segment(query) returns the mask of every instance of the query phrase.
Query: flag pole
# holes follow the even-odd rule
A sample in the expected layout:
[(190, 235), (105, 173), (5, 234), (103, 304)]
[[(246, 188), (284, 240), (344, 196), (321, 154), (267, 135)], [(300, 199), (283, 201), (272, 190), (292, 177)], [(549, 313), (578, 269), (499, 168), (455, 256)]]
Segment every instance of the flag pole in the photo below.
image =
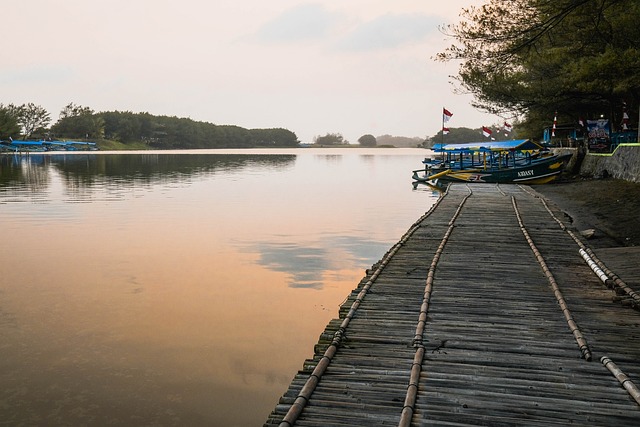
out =
[[(445, 119), (444, 112), (445, 108), (443, 105), (442, 114), (442, 121), (441, 134), (442, 132), (441, 139), (442, 161), (443, 166), (445, 163), (445, 159), (444, 150), (442, 150), (442, 149), (444, 145), (444, 138), (445, 130), (444, 132), (445, 126)], [(640, 122), (639, 124), (639, 130), (640, 128)]]
[(442, 132), (441, 139), (441, 144), (443, 147), (444, 143), (444, 134), (445, 124), (444, 113), (445, 107), (443, 107), (442, 119), (442, 123), (441, 132)]

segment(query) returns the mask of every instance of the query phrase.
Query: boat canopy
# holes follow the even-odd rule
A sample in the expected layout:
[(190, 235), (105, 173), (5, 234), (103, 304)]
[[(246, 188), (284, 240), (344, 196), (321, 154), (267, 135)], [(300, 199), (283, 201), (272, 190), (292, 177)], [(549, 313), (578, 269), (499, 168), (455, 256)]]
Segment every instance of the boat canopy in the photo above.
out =
[(95, 142), (75, 141), (46, 141), (42, 140), (38, 141), (28, 140), (12, 140), (10, 141), (2, 141), (0, 142), (6, 145), (21, 146), (44, 146), (53, 145), (64, 146), (83, 145), (90, 146), (94, 146), (97, 144)]
[(42, 142), (40, 141), (26, 141), (18, 140), (14, 140), (12, 141), (7, 143), (8, 145), (21, 146), (42, 146)]
[(542, 146), (528, 139), (523, 139), (519, 140), (493, 141), (476, 142), (457, 144), (435, 144), (432, 149), (437, 152), (460, 153), (496, 152), (513, 151), (532, 151), (544, 149)]

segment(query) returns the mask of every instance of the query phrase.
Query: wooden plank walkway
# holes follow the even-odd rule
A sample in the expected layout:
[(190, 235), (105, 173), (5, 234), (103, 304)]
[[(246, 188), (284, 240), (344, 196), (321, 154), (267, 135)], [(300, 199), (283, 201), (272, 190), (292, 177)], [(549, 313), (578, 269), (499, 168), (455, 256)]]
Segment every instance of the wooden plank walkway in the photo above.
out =
[(640, 251), (607, 250), (602, 259), (625, 270), (619, 277), (560, 220), (564, 216), (531, 188), (514, 185), (453, 184), (433, 209), (426, 213), (365, 277), (340, 309), (340, 318), (332, 321), (321, 335), (313, 359), (306, 361), (264, 426), (344, 426), (475, 425), (498, 426), (521, 425), (640, 425), (640, 394), (634, 386), (640, 383), (640, 297), (632, 291), (640, 276)]

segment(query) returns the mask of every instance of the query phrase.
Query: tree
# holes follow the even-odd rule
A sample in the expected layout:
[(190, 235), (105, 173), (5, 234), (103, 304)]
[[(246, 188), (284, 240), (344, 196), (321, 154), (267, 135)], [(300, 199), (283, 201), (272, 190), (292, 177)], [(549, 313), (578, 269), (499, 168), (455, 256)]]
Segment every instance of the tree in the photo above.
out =
[(228, 125), (218, 125), (206, 122), (195, 121), (189, 118), (183, 118), (164, 116), (155, 116), (148, 113), (139, 113), (111, 111), (96, 114), (105, 122), (105, 135), (109, 138), (125, 143), (136, 142), (143, 142), (154, 148), (161, 149), (214, 148), (249, 148), (258, 146), (287, 147), (296, 147), (299, 142), (295, 133), (283, 128), (265, 129), (246, 129), (238, 126)]
[(490, 0), (484, 5), (463, 10), (461, 23), (442, 29), (458, 42), (435, 57), (441, 60), (462, 60), (458, 75), (459, 89), (474, 94), (474, 106), (492, 113), (522, 118), (521, 129), (538, 132), (551, 121), (556, 110), (559, 120), (576, 122), (579, 117), (594, 118), (604, 113), (618, 123), (625, 100), (630, 111), (637, 111), (640, 100), (640, 76), (636, 71), (640, 65), (640, 27), (636, 24), (640, 16), (640, 3), (634, 0)]
[(252, 129), (249, 131), (252, 139), (252, 144), (255, 146), (278, 147), (295, 147), (300, 143), (295, 133), (288, 130), (280, 128), (275, 128), (273, 129)]
[(43, 107), (30, 103), (19, 106), (14, 106), (13, 104), (9, 104), (8, 108), (13, 116), (16, 117), (19, 126), (20, 126), (24, 140), (37, 133), (41, 133), (43, 134), (50, 121), (50, 115)]
[(366, 134), (361, 136), (358, 140), (359, 144), (364, 147), (373, 147), (377, 146), (377, 142), (376, 138), (372, 135), (370, 134)]
[(316, 136), (314, 139), (314, 143), (317, 145), (344, 145), (348, 143), (340, 133), (328, 133), (323, 136)]
[(406, 147), (410, 147), (414, 148), (422, 145), (424, 141), (424, 138), (418, 137), (412, 137), (394, 136), (386, 134), (384, 135), (380, 135), (376, 137), (377, 146), (383, 146)]
[(15, 107), (13, 108), (0, 104), (0, 140), (5, 140), (11, 138), (19, 138), (20, 134), (21, 128), (18, 122), (18, 118), (16, 114)]
[[(424, 143), (424, 147), (431, 148), (437, 144), (457, 144), (488, 141), (487, 137), (483, 136), (482, 128), (473, 129), (464, 127), (450, 129), (449, 133), (443, 136), (442, 131), (440, 131), (435, 135), (427, 139)], [(491, 139), (497, 141), (501, 141), (513, 139), (514, 135), (505, 132), (499, 124), (488, 127), (492, 130)]]
[(74, 138), (104, 138), (105, 123), (104, 119), (97, 115), (91, 108), (70, 103), (61, 110), (58, 122), (52, 126), (52, 132), (61, 137)]

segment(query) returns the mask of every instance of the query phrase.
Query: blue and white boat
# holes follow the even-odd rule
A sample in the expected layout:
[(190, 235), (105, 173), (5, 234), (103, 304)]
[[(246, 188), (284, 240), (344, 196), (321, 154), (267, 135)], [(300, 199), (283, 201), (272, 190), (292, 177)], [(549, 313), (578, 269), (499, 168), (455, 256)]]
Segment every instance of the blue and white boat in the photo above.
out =
[(37, 141), (33, 140), (15, 140), (11, 139), (8, 141), (0, 141), (0, 149), (7, 151), (20, 152), (34, 152), (57, 151), (68, 151), (89, 150), (93, 151), (98, 149), (97, 144), (93, 142), (81, 141), (60, 141), (56, 140), (52, 141), (46, 140), (41, 140)]
[(471, 143), (438, 145), (433, 148), (440, 158), (424, 160), (425, 169), (413, 170), (413, 180), (417, 182), (432, 182), (436, 180), (448, 182), (524, 183), (537, 184), (551, 182), (561, 174), (572, 154), (554, 154), (544, 147), (528, 139), (522, 140), (498, 141)]

